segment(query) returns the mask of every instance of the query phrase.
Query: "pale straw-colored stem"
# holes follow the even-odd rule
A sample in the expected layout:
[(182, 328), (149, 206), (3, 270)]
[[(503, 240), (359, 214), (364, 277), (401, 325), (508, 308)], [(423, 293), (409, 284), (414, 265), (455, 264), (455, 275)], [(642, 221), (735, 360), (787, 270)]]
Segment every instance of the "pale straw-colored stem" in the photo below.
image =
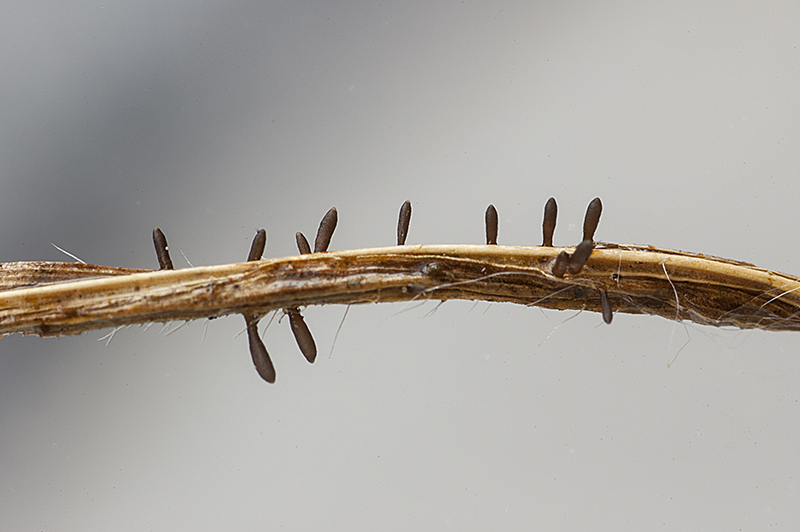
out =
[(486, 245), (416, 245), (318, 253), (268, 260), (175, 270), (150, 271), (56, 262), (21, 262), (0, 264), (0, 335), (17, 332), (45, 336), (76, 334), (89, 330), (135, 324), (216, 317), (234, 313), (261, 315), (273, 310), (315, 305), (458, 299), (516, 303), (555, 309), (601, 311), (600, 289), (606, 291), (614, 313), (650, 314), (708, 325), (775, 330), (800, 330), (800, 278), (766, 270), (745, 263), (658, 248), (597, 243), (586, 265), (577, 274), (556, 278), (550, 270), (558, 252), (575, 248)]

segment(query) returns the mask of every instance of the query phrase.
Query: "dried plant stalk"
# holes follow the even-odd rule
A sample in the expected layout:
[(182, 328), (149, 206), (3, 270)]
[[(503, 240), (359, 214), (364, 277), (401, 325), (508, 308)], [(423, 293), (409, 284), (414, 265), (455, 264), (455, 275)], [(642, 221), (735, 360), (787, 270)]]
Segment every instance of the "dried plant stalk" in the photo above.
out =
[(602, 311), (600, 291), (605, 290), (613, 312), (656, 315), (708, 325), (773, 330), (800, 330), (800, 279), (745, 263), (696, 254), (646, 247), (598, 243), (585, 266), (578, 273), (555, 277), (551, 269), (560, 251), (573, 252), (575, 248), (480, 245), (412, 245), (321, 253), (209, 267), (151, 271), (54, 262), (21, 262), (0, 264), (0, 335), (16, 332), (46, 336), (77, 334), (89, 330), (133, 324), (216, 317), (229, 314), (263, 315), (269, 311), (313, 305), (459, 299), (517, 303), (555, 309)]

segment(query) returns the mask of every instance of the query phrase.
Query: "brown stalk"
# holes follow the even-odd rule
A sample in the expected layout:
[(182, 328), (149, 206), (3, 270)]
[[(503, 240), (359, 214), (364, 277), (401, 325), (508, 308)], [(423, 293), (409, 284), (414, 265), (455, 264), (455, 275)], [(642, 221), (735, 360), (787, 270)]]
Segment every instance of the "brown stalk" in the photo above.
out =
[(600, 290), (604, 290), (613, 313), (650, 314), (708, 325), (775, 330), (800, 330), (800, 279), (744, 263), (697, 254), (646, 247), (596, 243), (587, 262), (578, 272), (553, 276), (553, 263), (560, 252), (574, 253), (575, 248), (485, 245), (418, 245), (329, 252), (217, 266), (154, 271), (54, 262), (21, 262), (0, 264), (0, 334), (15, 333), (56, 336), (130, 324), (210, 318), (234, 313), (259, 316), (273, 310), (312, 305), (458, 299), (516, 303), (554, 309), (601, 311), (609, 319), (609, 307), (601, 302)]

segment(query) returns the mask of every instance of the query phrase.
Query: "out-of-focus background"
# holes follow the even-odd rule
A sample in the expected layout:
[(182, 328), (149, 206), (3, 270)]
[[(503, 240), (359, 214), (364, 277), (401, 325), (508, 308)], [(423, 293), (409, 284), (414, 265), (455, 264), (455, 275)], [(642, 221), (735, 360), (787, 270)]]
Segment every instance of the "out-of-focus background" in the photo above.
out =
[[(397, 212), (404, 199), (414, 202), (409, 243), (481, 243), (484, 208), (492, 202), (500, 212), (500, 244), (539, 244), (542, 206), (550, 195), (560, 200), (556, 244), (577, 244), (585, 205), (597, 195), (605, 204), (597, 240), (684, 249), (753, 262), (765, 267), (800, 275), (797, 199), (800, 192), (800, 6), (791, 2), (456, 2), (385, 4), (355, 2), (172, 2), (96, 0), (64, 3), (7, 1), (0, 8), (0, 260), (68, 260), (51, 242), (91, 263), (156, 269), (150, 234), (154, 224), (165, 230), (177, 266), (218, 264), (243, 261), (258, 227), (269, 230), (266, 258), (295, 254), (294, 232), (313, 236), (322, 215), (334, 204), (341, 215), (332, 250), (393, 244)], [(263, 383), (253, 369), (240, 318), (127, 329), (54, 339), (14, 336), (0, 339), (0, 530), (22, 530), (505, 529), (594, 530), (789, 529), (800, 526), (800, 382), (800, 334), (713, 329), (644, 316), (618, 316), (606, 327), (598, 314), (544, 311), (510, 305), (454, 302), (421, 306), (376, 305), (351, 308), (334, 344), (344, 307), (311, 307), (304, 312), (321, 352), (313, 367), (300, 356), (285, 319), (263, 333), (279, 374), (275, 386)]]

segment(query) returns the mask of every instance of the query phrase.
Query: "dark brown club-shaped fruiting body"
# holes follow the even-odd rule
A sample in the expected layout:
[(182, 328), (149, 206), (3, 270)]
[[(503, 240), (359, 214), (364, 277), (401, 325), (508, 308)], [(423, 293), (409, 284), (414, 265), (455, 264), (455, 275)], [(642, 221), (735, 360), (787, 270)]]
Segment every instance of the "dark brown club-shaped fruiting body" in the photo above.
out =
[(168, 249), (167, 241), (162, 231), (156, 226), (153, 231), (153, 240), (160, 268), (160, 270), (172, 270), (173, 266)]
[(543, 226), (543, 246), (549, 247), (553, 247), (553, 238), (556, 225), (557, 213), (557, 204), (555, 199), (552, 197), (548, 199), (544, 208)]
[(601, 306), (601, 310), (603, 319), (606, 324), (611, 324), (613, 317), (613, 312), (609, 298), (606, 290), (600, 289)]
[(567, 252), (562, 250), (556, 258), (553, 264), (552, 269), (552, 273), (555, 277), (562, 278), (565, 274), (567, 270), (570, 260), (570, 256)]
[(261, 260), (266, 246), (266, 233), (265, 229), (259, 229), (252, 242), (250, 250), (248, 255), (247, 262)]
[(498, 227), (498, 216), (496, 208), (491, 203), (487, 208), (485, 214), (486, 240), (487, 245), (497, 245)]
[(412, 209), (410, 200), (406, 200), (401, 207), (399, 215), (397, 231), (397, 245), (405, 245), (409, 227)]
[[(290, 325), (297, 344), (302, 353), (309, 363), (313, 363), (317, 355), (317, 349), (313, 337), (298, 308), (288, 308), (283, 310), (289, 317)], [(322, 219), (316, 236), (314, 253), (327, 251), (338, 220), (338, 214), (335, 207), (330, 209)], [(311, 250), (307, 239), (300, 231), (295, 234), (298, 249), (301, 254), (310, 254)]]
[(568, 272), (573, 275), (579, 273), (589, 258), (593, 250), (594, 245), (591, 240), (584, 240), (577, 246), (575, 251), (569, 258)]
[(311, 254), (311, 249), (308, 241), (302, 232), (297, 232), (295, 236), (296, 236), (296, 243), (300, 254)]
[(595, 232), (599, 223), (600, 218), (602, 211), (602, 203), (599, 197), (595, 197), (588, 205), (584, 221), (583, 232), (583, 241), (593, 241)]
[[(292, 331), (299, 348), (306, 359), (311, 363), (315, 361), (317, 353), (316, 345), (312, 336), (302, 316), (297, 308), (284, 309), (285, 313), (289, 316), (290, 324)], [(300, 254), (310, 254), (311, 250), (308, 241), (301, 232), (296, 232), (296, 241)]]
[[(246, 324), (249, 346), (253, 362), (259, 375), (266, 381), (270, 383), (274, 383), (276, 379), (276, 373), (274, 367), (264, 344), (259, 335), (257, 326), (259, 321), (258, 316), (243, 314)], [(265, 249), (266, 243), (266, 230), (260, 229), (257, 233), (252, 242), (247, 261), (249, 262), (260, 260)]]
[(317, 348), (312, 335), (305, 322), (303, 317), (297, 308), (284, 309), (289, 318), (291, 328), (297, 343), (302, 353), (309, 363), (313, 363), (317, 355)]
[(328, 250), (332, 236), (336, 227), (338, 219), (338, 214), (336, 208), (332, 207), (325, 215), (321, 221), (318, 230), (315, 240), (314, 253), (323, 252)]
[(259, 320), (254, 317), (249, 317), (245, 316), (249, 346), (253, 362), (258, 373), (267, 383), (274, 383), (276, 379), (276, 373), (274, 367), (264, 344), (259, 336), (257, 326)]

